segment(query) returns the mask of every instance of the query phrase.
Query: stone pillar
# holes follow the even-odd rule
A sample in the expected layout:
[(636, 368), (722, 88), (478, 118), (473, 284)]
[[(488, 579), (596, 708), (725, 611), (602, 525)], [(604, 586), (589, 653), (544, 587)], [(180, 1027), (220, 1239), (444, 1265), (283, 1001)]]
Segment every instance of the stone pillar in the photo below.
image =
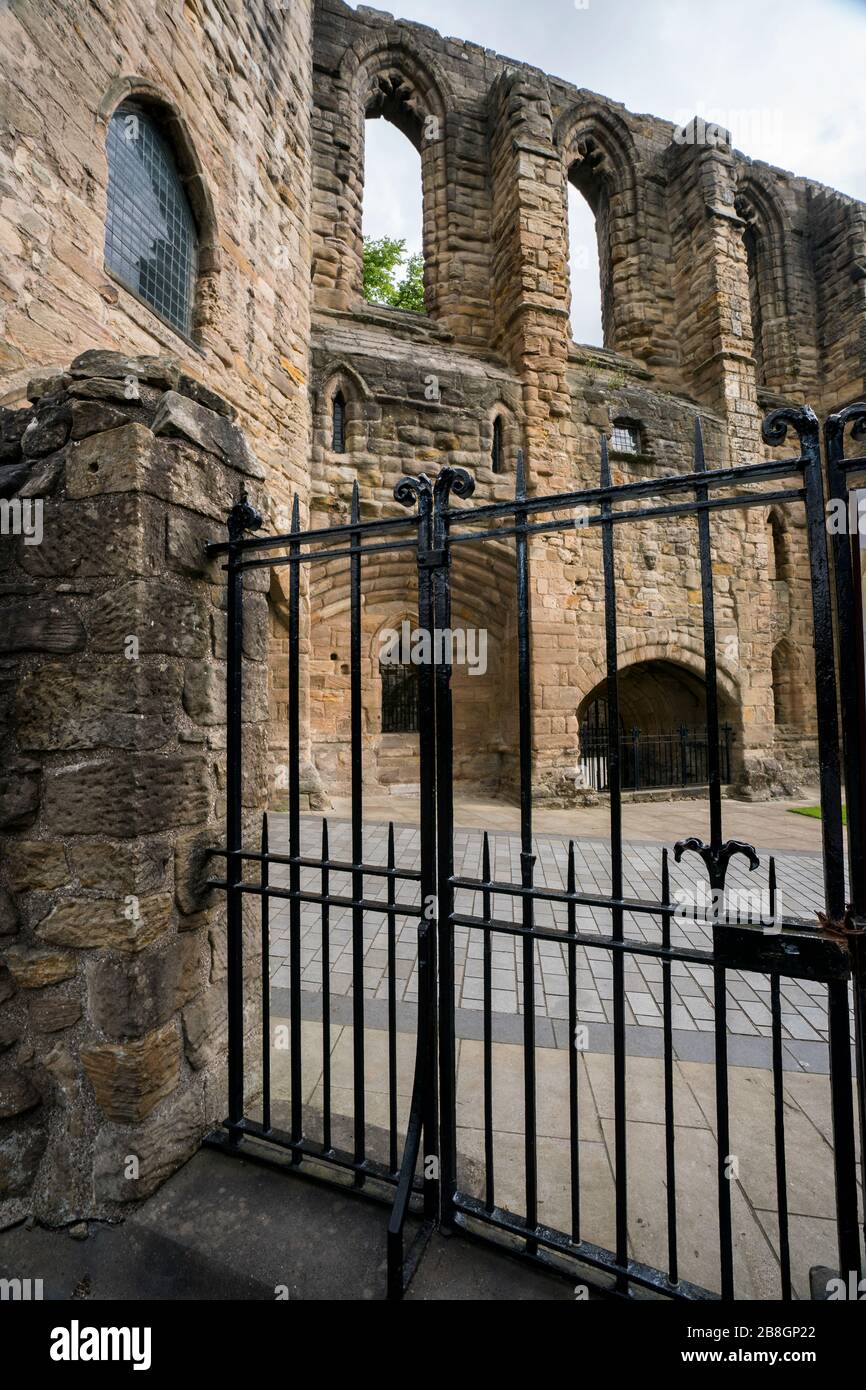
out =
[[(766, 453), (761, 437), (761, 413), (758, 403), (747, 260), (743, 234), (744, 223), (735, 210), (735, 161), (723, 133), (696, 120), (688, 128), (685, 143), (672, 145), (668, 151), (672, 215), (673, 271), (683, 328), (682, 355), (696, 399), (724, 417), (728, 462), (738, 465), (758, 462)], [(767, 572), (764, 516), (759, 509), (729, 513), (730, 535), (724, 547), (721, 528), (714, 529), (714, 570), (720, 614), (730, 615), (717, 623), (717, 639), (739, 681), (739, 734), (742, 750), (737, 789), (744, 795), (764, 796), (779, 785), (780, 770), (774, 748), (772, 666), (774, 593)], [(696, 570), (691, 583), (700, 582)]]
[[(53, 1225), (118, 1213), (126, 1202), (147, 1195), (194, 1151), (203, 1134), (225, 1114), (225, 926), (222, 896), (202, 888), (208, 872), (221, 876), (223, 862), (204, 853), (223, 841), (225, 642), (225, 585), (220, 563), (206, 559), (205, 543), (225, 536), (225, 516), (245, 488), (257, 503), (262, 472), (225, 402), (168, 360), (92, 350), (75, 359), (68, 371), (32, 388), (32, 409), (2, 413), (0, 489), (17, 502), (42, 501), (41, 544), (3, 535), (0, 583), (0, 673), (6, 706), (2, 737), (0, 941), (0, 1224), (31, 1214)], [(245, 611), (245, 805), (254, 820), (267, 789), (267, 570), (248, 581)], [(254, 937), (250, 934), (248, 1027), (255, 1030), (259, 1004)]]
[[(561, 154), (554, 144), (549, 95), (544, 85), (531, 82), (525, 74), (506, 70), (491, 94), (491, 160), (493, 203), (493, 275), (498, 345), (522, 379), (528, 492), (548, 493), (577, 487), (575, 444), (577, 434), (567, 376), (570, 334), (569, 321), (566, 208), (563, 196)], [(532, 728), (534, 793), (538, 801), (572, 797), (575, 780), (567, 774), (577, 765), (576, 675), (577, 642), (575, 575), (586, 559), (579, 540), (566, 532), (549, 541), (537, 536), (530, 545), (530, 621), (532, 636)]]

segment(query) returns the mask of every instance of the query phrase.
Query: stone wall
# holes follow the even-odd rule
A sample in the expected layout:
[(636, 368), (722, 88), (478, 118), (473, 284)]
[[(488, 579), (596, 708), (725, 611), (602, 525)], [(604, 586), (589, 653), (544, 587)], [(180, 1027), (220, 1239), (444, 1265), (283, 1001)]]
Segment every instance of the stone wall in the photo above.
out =
[[(525, 449), (531, 492), (574, 488), (597, 480), (599, 435), (619, 416), (638, 421), (644, 442), (639, 459), (614, 459), (614, 480), (688, 467), (696, 415), (704, 421), (709, 467), (762, 458), (761, 415), (781, 402), (808, 402), (828, 412), (862, 394), (866, 380), (863, 353), (863, 206), (786, 172), (752, 161), (698, 120), (682, 130), (480, 47), (342, 0), (320, 0), (315, 9), (314, 164), (313, 463), (317, 502), (337, 516), (356, 477), (369, 515), (389, 508), (393, 474), (429, 468), (432, 460), (469, 466), (479, 480), (479, 501), (506, 491), (509, 483), (489, 478), (490, 398), (509, 402), (513, 447)], [(770, 514), (759, 509), (714, 524), (721, 662), (738, 733), (741, 789), (759, 796), (815, 774), (815, 734), (808, 569), (801, 509), (787, 508), (776, 523), (784, 542), (784, 579), (777, 576), (767, 541)], [(541, 792), (573, 758), (578, 710), (598, 669), (603, 642), (596, 579), (599, 557), (588, 538), (533, 543), (534, 752)], [(373, 311), (360, 298), (364, 118), (387, 118), (407, 134), (421, 154), (428, 321)], [(624, 670), (646, 652), (693, 672), (700, 647), (694, 610), (680, 613), (683, 569), (694, 595), (698, 559), (693, 526), (651, 535), (648, 528), (619, 533), (620, 643)], [(597, 214), (606, 347), (586, 349), (570, 342), (566, 191), (570, 180)], [(332, 606), (317, 631), (314, 600), (311, 658), (313, 743), (321, 719), (323, 774), (334, 776), (344, 701), (329, 683), (342, 661)], [(327, 404), (336, 388), (349, 400), (349, 442), (344, 456), (329, 458)], [(378, 764), (375, 678), (371, 676), (366, 722), (373, 775)], [(370, 605), (387, 608), (387, 591), (394, 578), (372, 576)], [(447, 386), (432, 411), (423, 390), (432, 375)], [(647, 553), (660, 553), (647, 583)], [(491, 774), (486, 751), (477, 771)]]
[[(225, 1116), (225, 916), (221, 896), (202, 887), (208, 873), (221, 876), (222, 860), (206, 861), (205, 850), (224, 841), (225, 721), (225, 579), (218, 560), (207, 561), (205, 543), (225, 536), (225, 517), (244, 489), (260, 501), (264, 475), (227, 402), (192, 379), (171, 359), (91, 351), (77, 357), (66, 372), (33, 383), (31, 407), (0, 413), (3, 441), (0, 482), (7, 500), (41, 505), (41, 544), (5, 535), (0, 553), (0, 671), (4, 700), (0, 818), (2, 1055), (0, 1059), (0, 1222), (16, 1221), (29, 1212), (54, 1225), (112, 1212), (149, 1192), (193, 1151), (205, 1130)], [(249, 579), (245, 607), (245, 805), (251, 818), (267, 799), (267, 603), (261, 580)], [(256, 936), (246, 944), (250, 978), (247, 1028), (257, 1022)]]
[[(638, 459), (613, 459), (618, 478), (687, 466), (696, 414), (705, 422), (710, 466), (761, 457), (760, 415), (784, 399), (833, 410), (863, 391), (864, 229), (863, 206), (792, 174), (754, 162), (717, 137), (701, 142), (698, 122), (682, 131), (500, 54), (341, 0), (177, 0), (151, 7), (91, 0), (22, 0), (2, 12), (0, 118), (0, 292), (2, 401), (19, 405), (34, 369), (50, 371), (87, 346), (175, 356), (187, 373), (229, 401), (263, 465), (266, 524), (284, 529), (297, 491), (302, 515), (343, 516), (356, 478), (365, 516), (396, 510), (390, 491), (399, 474), (456, 463), (474, 470), (480, 500), (509, 493), (517, 448), (525, 450), (530, 491), (579, 487), (597, 479), (599, 434), (621, 415), (639, 421), (645, 444)], [(744, 784), (754, 795), (789, 785), (778, 764), (809, 770), (814, 750), (810, 618), (801, 516), (784, 516), (786, 579), (771, 576), (765, 512), (718, 530), (719, 608), (726, 614), (726, 667), (743, 756)], [(203, 247), (192, 344), (182, 339), (105, 271), (106, 128), (113, 109), (131, 96), (159, 114), (182, 161)], [(574, 758), (577, 712), (595, 683), (602, 640), (594, 541), (574, 536), (533, 543), (534, 739), (540, 792), (551, 787)], [(421, 155), (427, 316), (375, 312), (361, 300), (361, 226), (365, 117), (392, 120)], [(302, 781), (311, 804), (323, 804), (345, 771), (345, 577), (330, 596), (313, 578), (312, 627), (306, 586), (302, 638)], [(684, 528), (675, 536), (622, 536), (620, 642), (625, 667), (647, 652), (694, 674), (695, 646), (679, 615), (681, 573), (696, 574), (695, 536)], [(469, 572), (462, 622), (486, 622), (499, 651), (495, 683), (465, 706), (466, 780), (507, 782), (507, 731), (487, 715), (510, 687), (510, 554)], [(597, 213), (606, 347), (589, 350), (571, 342), (566, 196), (570, 180)], [(286, 649), (284, 592), (277, 575), (272, 588), (270, 723), (278, 780), (285, 782)], [(365, 694), (370, 777), (384, 786), (411, 780), (412, 754), (381, 743), (374, 662)], [(411, 575), (400, 571), (371, 575), (368, 637), (412, 602)], [(348, 452), (328, 457), (328, 406), (338, 384), (349, 401)], [(490, 439), (497, 412), (508, 432), (506, 475), (490, 474)], [(802, 689), (783, 726), (776, 720), (773, 682)]]
[[(309, 320), (311, 0), (282, 5), (265, 0), (160, 0), (160, 4), (89, 0), (61, 5), (52, 0), (19, 0), (0, 9), (0, 404), (19, 405), (34, 371), (60, 367), (86, 348), (107, 347), (134, 354), (170, 354), (232, 404), (262, 464), (275, 506), (286, 504), (295, 488), (306, 502), (308, 419), (306, 392)], [(105, 145), (108, 120), (121, 101), (133, 97), (155, 112), (180, 156), (197, 217), (202, 253), (192, 342), (187, 342), (105, 270), (103, 257), (108, 172)]]

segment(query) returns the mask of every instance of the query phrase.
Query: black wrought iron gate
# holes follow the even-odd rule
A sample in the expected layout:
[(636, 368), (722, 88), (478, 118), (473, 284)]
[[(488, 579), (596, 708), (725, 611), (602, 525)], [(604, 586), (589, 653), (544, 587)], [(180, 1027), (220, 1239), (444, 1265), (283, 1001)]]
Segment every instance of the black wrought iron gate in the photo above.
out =
[[(855, 1132), (864, 1137), (864, 914), (866, 910), (860, 784), (864, 750), (857, 682), (855, 600), (847, 536), (836, 537), (830, 572), (818, 421), (808, 409), (782, 409), (767, 417), (766, 444), (781, 446), (792, 428), (800, 439), (797, 457), (708, 471), (698, 424), (693, 472), (613, 486), (603, 439), (599, 486), (547, 497), (528, 496), (521, 462), (513, 501), (477, 507), (454, 506), (472, 496), (475, 483), (462, 468), (401, 480), (394, 493), (408, 514), (361, 522), (356, 485), (348, 523), (301, 532), (297, 504), (286, 536), (253, 536), (261, 521), (244, 501), (231, 513), (228, 541), (209, 548), (228, 559), (228, 774), (225, 878), (212, 881), (228, 893), (229, 1114), (213, 1143), (257, 1158), (281, 1153), (292, 1170), (332, 1176), (388, 1205), (389, 1294), (399, 1298), (433, 1224), (497, 1243), (613, 1294), (695, 1298), (737, 1296), (732, 1209), (728, 1004), (729, 971), (768, 977), (774, 1142), (766, 1157), (774, 1186), (779, 1298), (791, 1299), (798, 1274), (790, 1238), (782, 990), (788, 980), (826, 988), (832, 1167), (839, 1274), (859, 1276), (863, 1262)], [(813, 611), (822, 815), (824, 915), (820, 922), (779, 914), (775, 863), (768, 865), (769, 921), (744, 921), (729, 912), (725, 895), (730, 861), (740, 855), (753, 871), (760, 863), (751, 845), (724, 837), (720, 769), (719, 704), (711, 519), (715, 513), (787, 502), (804, 504)], [(489, 837), (484, 835), (480, 873), (455, 872), (452, 670), (448, 657), (421, 664), (418, 674), (420, 867), (400, 867), (391, 826), (384, 863), (365, 860), (362, 700), (362, 586), (365, 561), (399, 553), (415, 558), (420, 632), (451, 633), (451, 565), (461, 546), (507, 543), (514, 558), (520, 845), (517, 879), (494, 877)], [(658, 896), (640, 900), (625, 894), (617, 667), (616, 542), (621, 525), (694, 516), (698, 538), (710, 812), (708, 840), (686, 835), (671, 847), (675, 862), (698, 855), (713, 904), (710, 917), (696, 906), (688, 922), (709, 924), (703, 946), (675, 929), (684, 917), (672, 893), (668, 850), (660, 855)], [(533, 807), (530, 551), (533, 537), (574, 532), (577, 508), (584, 528), (600, 530), (604, 588), (611, 890), (581, 891), (573, 842), (567, 849), (561, 889), (537, 881)], [(301, 567), (337, 561), (349, 565), (351, 814), (349, 858), (332, 858), (325, 819), (318, 853), (301, 847)], [(266, 815), (258, 848), (245, 847), (242, 815), (243, 574), (274, 565), (289, 568), (288, 853), (271, 849)], [(691, 964), (712, 973), (718, 1277), (706, 1287), (683, 1278), (679, 1234), (676, 1061), (672, 973)], [(665, 1157), (657, 1192), (666, 1209), (666, 1259), (651, 1265), (634, 1258), (630, 1219), (628, 1043), (625, 970), (632, 959), (657, 962), (661, 972), (661, 1062)], [(588, 1241), (581, 1165), (579, 955), (589, 949), (610, 960), (612, 1017), (614, 1229), (609, 1245)], [(569, 1220), (558, 1230), (539, 1220), (539, 1192), (545, 1181), (538, 1128), (537, 959), (546, 942), (564, 948), (567, 980), (567, 1121)], [(495, 947), (514, 940), (522, 966), (520, 1009), (523, 1113), (522, 1195), (500, 1201), (494, 1126), (495, 1027), (492, 978)], [(480, 943), (483, 1155), (472, 1192), (460, 1178), (456, 1081), (455, 940), (459, 932)], [(387, 919), (387, 1153), (371, 1155), (366, 1105), (365, 918), (374, 912)], [(347, 910), (351, 919), (352, 1128), (350, 1145), (338, 1146), (332, 1125), (330, 923), (333, 910)], [(270, 912), (282, 900), (289, 902), (290, 1116), (287, 1129), (271, 1123)], [(261, 1119), (247, 1116), (244, 1098), (244, 900), (259, 901), (262, 957)], [(413, 1088), (407, 1124), (398, 1124), (396, 947), (398, 921), (417, 923), (417, 1024)], [(302, 910), (314, 912), (321, 949), (321, 1103), (313, 1123), (303, 1104)], [(832, 496), (847, 499), (847, 479), (866, 462), (844, 460), (844, 427), (866, 438), (866, 406), (855, 406), (826, 422), (827, 473)], [(838, 701), (842, 702), (851, 904), (846, 895)], [(587, 908), (604, 914), (608, 928), (589, 930), (581, 920)], [(384, 885), (384, 897), (365, 894), (365, 881)], [(857, 1086), (852, 1092), (852, 1012)]]

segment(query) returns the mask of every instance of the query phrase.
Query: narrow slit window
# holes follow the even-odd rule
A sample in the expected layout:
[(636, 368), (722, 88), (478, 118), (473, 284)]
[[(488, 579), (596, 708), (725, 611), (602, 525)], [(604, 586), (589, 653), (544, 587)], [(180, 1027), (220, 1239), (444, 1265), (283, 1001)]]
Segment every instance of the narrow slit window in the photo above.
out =
[(338, 391), (333, 398), (332, 405), (332, 452), (342, 454), (346, 452), (345, 445), (345, 416), (346, 412), (345, 399), (342, 393)]
[(503, 423), (501, 416), (497, 416), (493, 423), (491, 454), (491, 464), (493, 472), (499, 474), (504, 471)]

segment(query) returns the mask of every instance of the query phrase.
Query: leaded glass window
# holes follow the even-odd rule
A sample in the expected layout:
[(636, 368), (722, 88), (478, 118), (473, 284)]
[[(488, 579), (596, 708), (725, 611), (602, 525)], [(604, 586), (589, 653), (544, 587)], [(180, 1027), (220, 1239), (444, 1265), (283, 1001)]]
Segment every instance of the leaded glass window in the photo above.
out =
[(190, 336), (197, 265), (197, 235), (195, 223), (171, 147), (150, 115), (134, 104), (123, 103), (114, 114), (109, 125), (107, 145), (109, 175), (105, 246), (105, 266), (179, 332)]

